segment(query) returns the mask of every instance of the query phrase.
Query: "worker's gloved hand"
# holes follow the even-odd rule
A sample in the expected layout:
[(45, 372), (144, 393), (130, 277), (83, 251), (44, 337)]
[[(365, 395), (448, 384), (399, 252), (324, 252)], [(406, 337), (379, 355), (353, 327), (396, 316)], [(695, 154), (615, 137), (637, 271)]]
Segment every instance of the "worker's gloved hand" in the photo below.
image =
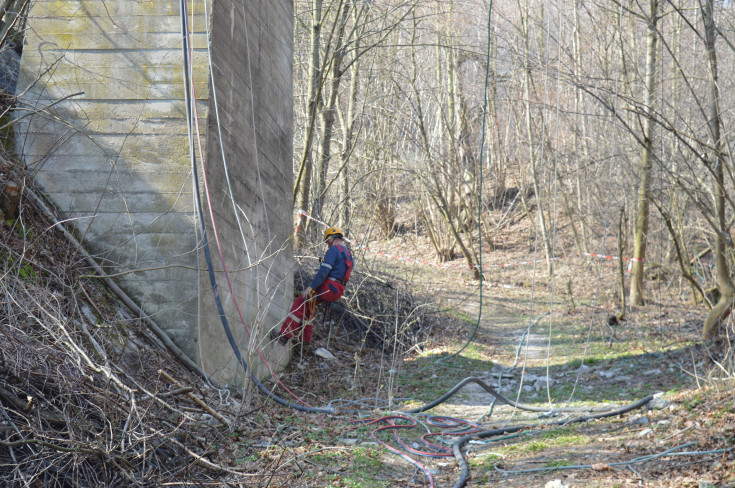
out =
[(308, 300), (313, 290), (309, 285), (302, 293), (301, 295), (303, 298)]

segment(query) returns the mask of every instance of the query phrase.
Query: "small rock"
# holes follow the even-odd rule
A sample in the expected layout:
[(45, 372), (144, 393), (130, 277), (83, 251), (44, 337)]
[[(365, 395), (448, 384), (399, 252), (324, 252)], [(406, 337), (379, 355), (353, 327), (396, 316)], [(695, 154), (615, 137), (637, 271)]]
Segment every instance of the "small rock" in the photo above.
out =
[(214, 425), (219, 423), (220, 422), (211, 415), (206, 413), (201, 414), (201, 415), (199, 419), (200, 422), (205, 423), (209, 425)]
[(648, 428), (646, 428), (638, 433), (637, 436), (640, 437), (644, 437), (652, 433), (653, 431), (652, 429)]
[(524, 391), (528, 392), (533, 391), (534, 388), (532, 386), (528, 385), (523, 385), (523, 391)]
[(652, 369), (654, 370), (650, 370), (643, 372), (643, 375), (646, 376), (659, 375), (663, 372), (659, 369)]
[(646, 424), (650, 423), (650, 422), (647, 416), (641, 415), (635, 415), (629, 420), (628, 424)]
[(544, 485), (544, 488), (569, 488), (569, 485), (558, 479), (557, 480), (553, 480), (548, 482)]
[(556, 417), (560, 415), (561, 414), (557, 411), (556, 411), (550, 410), (552, 411), (544, 412), (538, 414), (538, 418), (543, 418)]
[(600, 377), (605, 378), (610, 378), (614, 377), (618, 374), (619, 370), (612, 370), (608, 371), (602, 370), (597, 372)]
[(342, 438), (338, 441), (345, 445), (354, 445), (358, 443), (360, 441), (357, 439)]
[(648, 408), (656, 410), (662, 410), (669, 407), (672, 403), (671, 401), (666, 399), (662, 397), (654, 397), (648, 404)]
[(88, 306), (86, 304), (81, 307), (81, 311), (87, 320), (91, 325), (98, 325), (98, 321), (96, 317)]
[(546, 389), (547, 385), (552, 386), (555, 384), (555, 380), (550, 378), (547, 378), (547, 376), (540, 376), (542, 377), (538, 377), (534, 383), (533, 387), (536, 391)]

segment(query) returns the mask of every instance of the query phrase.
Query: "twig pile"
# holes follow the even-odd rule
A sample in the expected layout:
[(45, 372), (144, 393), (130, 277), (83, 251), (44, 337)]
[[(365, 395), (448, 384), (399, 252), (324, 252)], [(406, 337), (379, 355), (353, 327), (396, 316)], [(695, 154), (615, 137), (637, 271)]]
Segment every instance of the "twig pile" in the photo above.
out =
[[(330, 317), (337, 325), (345, 330), (348, 336), (352, 337), (370, 347), (378, 347), (388, 344), (393, 348), (394, 340), (398, 350), (405, 351), (424, 342), (430, 333), (437, 319), (435, 303), (431, 302), (428, 297), (418, 296), (410, 291), (407, 285), (395, 280), (387, 281), (361, 272), (356, 268), (352, 272), (350, 281), (342, 298), (331, 306)], [(306, 287), (316, 271), (308, 266), (301, 266), (295, 274), (296, 289), (302, 289)]]

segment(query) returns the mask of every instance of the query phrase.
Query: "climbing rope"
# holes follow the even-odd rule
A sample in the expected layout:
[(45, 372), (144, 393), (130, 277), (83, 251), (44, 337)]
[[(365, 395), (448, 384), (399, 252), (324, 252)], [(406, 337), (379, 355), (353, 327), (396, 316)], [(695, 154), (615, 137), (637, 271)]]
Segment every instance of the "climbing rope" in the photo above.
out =
[[(224, 310), (214, 272), (204, 216), (202, 201), (199, 192), (199, 180), (194, 143), (194, 125), (192, 121), (196, 122), (199, 145), (199, 153), (203, 172), (205, 193), (208, 199), (210, 214), (215, 238), (220, 254), (225, 275), (238, 311), (245, 327), (249, 331), (234, 297), (234, 291), (228, 274), (224, 257), (219, 241), (207, 184), (202, 150), (198, 127), (198, 119), (192, 91), (191, 62), (192, 55), (191, 51), (187, 9), (185, 0), (181, 0), (180, 16), (181, 20), (184, 80), (188, 136), (193, 179), (193, 192), (195, 196), (195, 204), (202, 234), (202, 243), (215, 302), (221, 322), (229, 343), (239, 363), (245, 372), (249, 371), (247, 365), (234, 338)], [(303, 405), (294, 404), (277, 396), (260, 382), (256, 376), (250, 370), (250, 376), (253, 382), (259, 390), (278, 403), (302, 411), (316, 413), (333, 413), (333, 409), (312, 407), (289, 390), (276, 376), (258, 348), (256, 348), (261, 359), (278, 383)]]
[(460, 478), (452, 488), (463, 488), (466, 484), (469, 477), (469, 468), (462, 452), (462, 447), (468, 442), (473, 439), (479, 439), (513, 433), (533, 427), (538, 428), (538, 427), (558, 425), (565, 425), (593, 420), (620, 415), (641, 407), (645, 405), (653, 399), (653, 395), (649, 395), (638, 401), (617, 409), (602, 413), (565, 420), (538, 424), (533, 426), (525, 425), (521, 425), (468, 434), (455, 442), (452, 446), (454, 456), (461, 470)]
[[(378, 433), (384, 431), (392, 431), (394, 438), (399, 445), (406, 451), (419, 456), (437, 458), (453, 457), (452, 448), (446, 448), (430, 441), (430, 437), (441, 436), (460, 436), (482, 431), (479, 426), (461, 419), (443, 416), (427, 416), (426, 424), (443, 429), (458, 429), (444, 432), (428, 432), (420, 437), (421, 443), (433, 450), (427, 451), (409, 445), (399, 437), (398, 431), (404, 429), (413, 429), (419, 425), (419, 421), (407, 415), (388, 415), (384, 417), (355, 420), (349, 423), (361, 423), (365, 425), (370, 425), (383, 423), (388, 424), (377, 428), (371, 432), (371, 437), (384, 447), (411, 463), (423, 472), (429, 482), (430, 487), (434, 488), (434, 480), (431, 472), (422, 464), (412, 458), (399, 449), (392, 446), (377, 436)], [(396, 423), (401, 420), (406, 423)]]
[[(463, 435), (460, 439), (452, 444), (452, 454), (462, 469), (462, 475), (454, 488), (463, 487), (469, 477), (469, 470), (461, 450), (463, 445), (472, 440), (514, 433), (524, 430), (554, 425), (564, 425), (623, 414), (647, 404), (654, 396), (649, 395), (637, 402), (615, 409), (600, 407), (565, 407), (552, 409), (521, 404), (507, 398), (476, 377), (467, 377), (435, 401), (413, 409), (398, 412), (382, 417), (356, 420), (349, 423), (361, 423), (369, 425), (381, 423), (387, 424), (380, 427), (371, 432), (371, 437), (392, 452), (411, 463), (424, 473), (431, 487), (435, 486), (433, 477), (427, 468), (404, 452), (394, 447), (377, 437), (378, 432), (392, 431), (397, 442), (404, 450), (413, 454), (428, 457), (450, 457), (449, 450), (427, 439), (440, 435)], [(408, 445), (398, 437), (397, 431), (415, 428), (419, 423), (409, 414), (420, 414), (445, 402), (460, 391), (465, 386), (471, 383), (477, 384), (501, 402), (518, 409), (550, 415), (565, 413), (596, 412), (595, 414), (570, 419), (532, 425), (524, 425), (481, 431), (478, 424), (451, 417), (430, 416), (427, 420), (428, 424), (442, 428), (460, 427), (459, 430), (441, 433), (430, 432), (421, 436), (421, 442), (434, 450), (426, 451)], [(406, 423), (395, 423), (396, 419)]]
[(480, 281), (479, 286), (479, 307), (477, 320), (470, 337), (464, 345), (457, 351), (449, 355), (438, 359), (436, 362), (441, 363), (449, 359), (458, 355), (463, 351), (474, 341), (481, 322), (482, 316), (484, 282), (484, 278), (482, 261), (483, 257), (482, 252), (482, 216), (483, 194), (482, 190), (483, 184), (483, 165), (486, 131), (488, 87), (489, 83), (491, 43), (491, 22), (493, 6), (493, 1), (490, 0), (488, 12), (487, 29), (487, 43), (486, 66), (484, 85), (483, 111), (479, 161), (478, 209), (478, 237), (479, 241), (478, 250)]
[[(692, 451), (676, 452), (682, 449), (694, 445), (697, 443), (691, 442), (676, 446), (656, 454), (641, 456), (635, 458), (627, 461), (607, 463), (603, 465), (611, 467), (620, 466), (629, 467), (635, 464), (641, 464), (666, 456), (699, 456), (709, 454), (714, 454), (728, 452), (733, 448), (726, 448), (702, 451)], [(594, 469), (595, 465), (568, 465), (515, 470), (506, 470), (499, 468), (497, 465), (493, 468), (504, 475), (511, 474), (536, 473), (563, 470)]]
[[(191, 81), (191, 50), (185, 0), (181, 0), (182, 44), (184, 55), (184, 69), (187, 124), (197, 217), (201, 228), (203, 248), (213, 293), (222, 325), (238, 362), (247, 373), (248, 368), (230, 329), (216, 282), (205, 221), (202, 199), (199, 190), (199, 179), (194, 141), (194, 121), (196, 122), (203, 181), (215, 238), (227, 281), (234, 298), (234, 294), (216, 228), (207, 181), (196, 113), (195, 98)], [(445, 394), (429, 404), (404, 412), (400, 415), (391, 415), (375, 419), (363, 419), (356, 422), (373, 424), (383, 422), (388, 423), (372, 432), (373, 438), (423, 471), (433, 487), (433, 477), (426, 468), (406, 454), (379, 439), (375, 434), (390, 429), (401, 446), (413, 454), (431, 457), (449, 457), (448, 449), (428, 439), (440, 434), (431, 432), (421, 436), (422, 443), (433, 451), (426, 451), (406, 445), (397, 435), (397, 430), (415, 427), (419, 423), (407, 415), (421, 413), (446, 401), (467, 384), (475, 383), (499, 400), (516, 408), (537, 412), (549, 412), (548, 408), (528, 406), (506, 398), (478, 378), (466, 378)], [(452, 453), (462, 468), (463, 476), (455, 486), (463, 486), (469, 474), (461, 450), (463, 444), (474, 438), (481, 438), (497, 435), (492, 431), (479, 431), (479, 425), (449, 417), (429, 417), (426, 423), (439, 428), (459, 428), (444, 434), (449, 435), (463, 435), (460, 439), (452, 444)], [(302, 405), (291, 403), (281, 398), (265, 387), (251, 371), (250, 376), (259, 390), (279, 404), (305, 412), (316, 413), (333, 413), (337, 410), (332, 406), (318, 408), (312, 407), (289, 391)], [(620, 414), (644, 404), (651, 399), (651, 395), (631, 406), (603, 413), (555, 423), (559, 425)], [(476, 326), (469, 342), (454, 355), (458, 354), (474, 340), (482, 315), (482, 277), (480, 287), (480, 309)], [(490, 28), (488, 19), (488, 66), (486, 71), (485, 100), (485, 112), (487, 101), (487, 87), (489, 72)], [(585, 411), (596, 411), (600, 409), (578, 408), (563, 408), (552, 410), (556, 412)], [(502, 434), (515, 432), (523, 427), (502, 428)], [(483, 122), (483, 140), (481, 150), (481, 161), (484, 146), (485, 116)], [(481, 216), (482, 193), (480, 189), (478, 211)], [(247, 331), (247, 326), (238, 306), (236, 306)], [(482, 253), (480, 240), (480, 266), (482, 263)], [(491, 2), (489, 20), (493, 9)], [(262, 360), (267, 363), (258, 350)], [(478, 225), (482, 224), (478, 217)]]
[[(211, 34), (209, 30), (210, 23), (207, 20), (205, 23), (207, 31), (207, 51), (210, 68), (211, 87), (218, 138), (227, 188), (227, 195), (233, 207), (233, 211), (245, 252), (249, 269), (250, 280), (244, 316), (248, 318), (254, 285), (259, 285), (259, 279), (255, 281), (255, 273), (253, 269), (253, 262), (250, 251), (244, 231), (237, 205), (234, 198), (224, 145), (222, 137), (222, 128), (221, 124), (216, 86), (215, 74), (213, 68), (211, 45)], [(248, 222), (250, 229), (254, 245), (254, 255), (258, 257), (258, 244), (255, 238), (255, 232), (249, 219), (244, 215)], [(204, 5), (205, 19), (209, 18), (208, 6), (205, 0)], [(255, 140), (255, 150), (257, 155), (257, 140)], [(259, 275), (259, 267), (257, 267), (258, 273)]]

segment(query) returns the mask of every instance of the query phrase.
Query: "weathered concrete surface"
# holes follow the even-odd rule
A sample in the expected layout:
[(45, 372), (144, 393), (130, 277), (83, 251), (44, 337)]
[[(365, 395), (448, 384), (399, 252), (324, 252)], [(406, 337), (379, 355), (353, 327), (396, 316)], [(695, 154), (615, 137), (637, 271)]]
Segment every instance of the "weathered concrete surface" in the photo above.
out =
[[(202, 252), (192, 193), (193, 186), (185, 107), (180, 2), (113, 0), (36, 0), (31, 7), (17, 91), (24, 105), (32, 108), (16, 126), (18, 151), (58, 209), (72, 221), (84, 243), (110, 273), (127, 273), (118, 278), (121, 285), (169, 334), (180, 347), (220, 381), (242, 384), (242, 377), (221, 326)], [(193, 75), (201, 140), (212, 211), (234, 294), (226, 281), (205, 197), (205, 213), (220, 295), (233, 333), (245, 355), (286, 315), (293, 291), (290, 276), (293, 261), (290, 249), (291, 123), (292, 2), (288, 0), (259, 0), (247, 2), (220, 0), (208, 4), (208, 17), (202, 2), (189, 0)], [(229, 170), (233, 199), (229, 195), (222, 154)], [(207, 22), (211, 27), (211, 74), (207, 42)], [(248, 341), (240, 315), (255, 333)], [(232, 201), (241, 209), (239, 225)], [(266, 355), (282, 354), (266, 347)], [(250, 356), (247, 364), (258, 364)]]
[[(207, 175), (209, 181), (226, 181), (223, 154), (234, 195), (241, 195), (235, 202), (247, 217), (238, 225), (226, 185), (216, 192), (209, 192), (226, 264), (230, 270), (242, 269), (231, 275), (239, 306), (235, 306), (226, 283), (222, 280), (221, 290), (230, 324), (238, 325), (236, 337), (243, 337), (241, 315), (250, 328), (255, 324), (256, 332), (249, 343), (247, 363), (262, 377), (266, 372), (254, 346), (268, 344), (267, 333), (285, 319), (293, 298), (292, 274), (293, 260), (290, 239), (292, 228), (292, 78), (293, 6), (290, 0), (243, 2), (239, 0), (218, 0), (213, 4), (212, 25), (222, 26), (211, 31), (212, 55), (212, 75), (216, 89), (211, 93), (206, 146), (210, 148)], [(200, 332), (203, 363), (208, 371), (232, 370), (237, 359), (224, 346), (226, 338), (217, 316), (202, 314)], [(201, 293), (201, 310), (216, 311), (212, 293)], [(282, 347), (278, 346), (271, 361), (284, 360)], [(209, 286), (209, 278), (203, 274), (199, 276), (203, 290)], [(260, 263), (256, 268), (246, 269), (256, 262)], [(222, 264), (218, 261), (215, 269), (221, 269)], [(216, 95), (217, 111), (213, 103)], [(207, 231), (213, 235), (210, 224)]]

